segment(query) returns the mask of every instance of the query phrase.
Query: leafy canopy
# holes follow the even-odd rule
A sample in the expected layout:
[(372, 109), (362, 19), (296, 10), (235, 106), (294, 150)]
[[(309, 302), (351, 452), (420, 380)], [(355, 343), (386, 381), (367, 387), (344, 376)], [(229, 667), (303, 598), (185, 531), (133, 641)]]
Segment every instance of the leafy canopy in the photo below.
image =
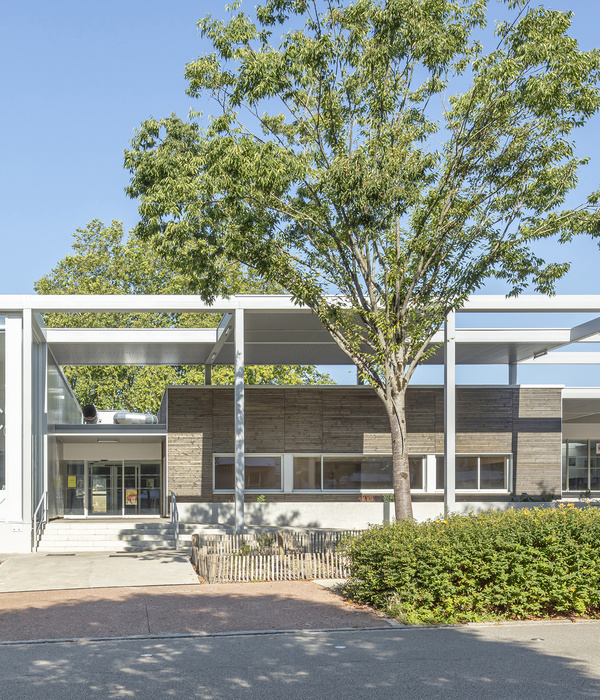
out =
[[(108, 226), (95, 219), (74, 234), (73, 254), (65, 256), (52, 271), (35, 283), (35, 291), (42, 294), (194, 294), (194, 282), (168, 265), (152, 248), (133, 236), (125, 238), (121, 222), (114, 221)], [(204, 385), (204, 368), (196, 366), (76, 366), (63, 369), (80, 403), (92, 403), (102, 410), (123, 409), (157, 413), (165, 388), (169, 385)], [(142, 328), (215, 327), (221, 319), (214, 314), (84, 314), (46, 314), (45, 321), (49, 327)], [(330, 383), (330, 379), (310, 366), (259, 366), (246, 368), (246, 383), (251, 384), (285, 384)], [(231, 266), (227, 282), (229, 289), (248, 293), (265, 291), (265, 285)], [(233, 368), (226, 366), (215, 366), (211, 380), (216, 384), (233, 384)]]
[[(569, 269), (566, 263), (545, 263), (535, 251), (538, 240), (554, 236), (563, 241), (580, 232), (599, 233), (598, 193), (593, 193), (582, 206), (566, 207), (567, 194), (576, 187), (578, 169), (587, 162), (575, 154), (572, 134), (599, 109), (599, 51), (582, 52), (568, 33), (572, 14), (535, 7), (525, 0), (266, 0), (253, 19), (234, 4), (229, 22), (203, 17), (198, 28), (213, 50), (185, 67), (191, 97), (210, 97), (216, 110), (207, 122), (196, 112), (186, 121), (175, 116), (143, 122), (124, 160), (132, 175), (128, 195), (139, 198), (140, 221), (134, 231), (184, 271), (203, 271), (199, 292), (209, 299), (223, 291), (222, 271), (232, 262), (245, 263), (267, 282), (279, 284), (312, 309), (382, 400), (390, 418), (397, 517), (411, 517), (405, 402), (405, 390), (418, 364), (432, 351), (430, 341), (447, 316), (492, 276), (504, 280), (509, 293), (517, 294), (530, 284), (541, 293), (552, 293), (554, 282)], [(501, 14), (493, 32), (486, 25), (493, 8)]]
[(536, 240), (556, 235), (565, 240), (577, 232), (598, 230), (597, 194), (581, 207), (562, 209), (584, 159), (575, 156), (571, 133), (598, 110), (598, 51), (582, 53), (567, 33), (572, 14), (533, 7), (523, 0), (495, 3), (505, 18), (486, 34), (488, 0), (369, 0), (339, 1), (271, 0), (257, 9), (254, 21), (235, 5), (230, 22), (205, 17), (197, 25), (214, 50), (185, 67), (191, 96), (210, 96), (219, 109), (204, 129), (199, 113), (186, 122), (176, 117), (144, 121), (124, 159), (133, 176), (128, 193), (140, 199), (141, 220), (135, 231), (186, 270), (202, 270), (206, 277), (199, 290), (207, 299), (222, 291), (221, 271), (228, 261), (243, 261), (268, 281), (280, 284), (316, 311), (349, 356), (380, 392), (391, 380), (404, 387), (444, 318), (492, 275), (505, 280), (511, 293), (519, 293), (532, 281), (537, 291), (551, 294), (554, 281), (568, 270), (568, 264), (545, 264), (533, 250)]

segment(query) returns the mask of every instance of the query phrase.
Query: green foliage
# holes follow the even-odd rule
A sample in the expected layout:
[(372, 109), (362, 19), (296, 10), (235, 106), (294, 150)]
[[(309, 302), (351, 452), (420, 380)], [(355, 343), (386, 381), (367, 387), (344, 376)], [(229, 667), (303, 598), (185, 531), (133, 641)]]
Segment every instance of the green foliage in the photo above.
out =
[[(62, 259), (53, 270), (34, 284), (38, 294), (195, 294), (197, 281), (194, 276), (185, 275), (168, 264), (153, 248), (134, 236), (125, 237), (121, 222), (114, 221), (108, 226), (96, 219), (74, 233), (73, 253)], [(62, 368), (81, 405), (92, 403), (102, 410), (127, 410), (157, 413), (165, 388), (170, 385), (204, 385), (204, 368), (200, 366), (77, 366)], [(120, 328), (148, 328), (215, 327), (221, 318), (214, 314), (46, 314), (45, 320), (47, 327)], [(246, 384), (291, 384), (332, 383), (329, 377), (316, 371), (313, 366), (250, 366), (245, 368)], [(223, 273), (229, 293), (263, 293), (276, 290), (248, 274), (239, 266), (230, 265)], [(214, 366), (211, 380), (215, 384), (233, 384), (233, 368), (228, 366)]]
[(558, 508), (521, 509), (467, 516), (451, 516), (444, 520), (421, 523), (406, 520), (374, 528), (353, 539), (349, 546), (352, 563), (352, 580), (348, 590), (357, 601), (371, 604), (408, 623), (447, 623), (501, 619), (583, 615), (596, 616), (600, 615), (600, 509), (592, 507), (578, 508), (561, 504)]
[[(250, 266), (264, 281), (280, 285), (313, 310), (385, 404), (391, 423), (397, 515), (411, 517), (404, 395), (418, 363), (434, 351), (429, 342), (451, 310), (457, 309), (491, 277), (502, 278), (513, 295), (532, 283), (537, 291), (551, 294), (555, 280), (569, 269), (564, 262), (546, 264), (534, 250), (539, 239), (555, 236), (565, 241), (578, 232), (600, 233), (599, 194), (593, 192), (581, 206), (570, 209), (563, 206), (586, 160), (576, 155), (571, 135), (599, 109), (600, 52), (582, 52), (568, 33), (572, 13), (533, 7), (525, 0), (386, 0), (315, 0), (265, 0), (253, 19), (234, 4), (228, 23), (205, 17), (199, 22), (200, 34), (212, 44), (212, 52), (187, 65), (188, 95), (213, 98), (216, 116), (192, 115), (187, 122), (174, 116), (143, 122), (124, 160), (133, 177), (127, 193), (139, 200), (140, 221), (135, 231), (184, 271), (204, 271), (198, 292), (207, 298), (223, 292), (222, 271), (235, 262)], [(488, 47), (482, 43), (488, 18), (494, 20), (490, 5), (501, 11)]]

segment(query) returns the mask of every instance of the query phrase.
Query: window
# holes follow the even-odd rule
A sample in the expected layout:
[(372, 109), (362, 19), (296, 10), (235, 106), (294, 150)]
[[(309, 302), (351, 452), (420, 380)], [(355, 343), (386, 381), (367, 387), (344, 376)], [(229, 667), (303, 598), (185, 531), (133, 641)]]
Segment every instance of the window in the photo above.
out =
[(594, 440), (564, 440), (562, 451), (563, 475), (563, 490), (575, 491), (600, 490), (600, 441)]
[[(278, 490), (282, 488), (281, 470), (282, 456), (271, 456), (245, 455), (245, 490)], [(214, 490), (226, 490), (230, 491), (235, 489), (235, 455), (224, 455), (214, 457)]]
[[(5, 343), (4, 318), (0, 316), (0, 491), (5, 489), (5, 432), (4, 428), (6, 420), (5, 409)], [(0, 504), (4, 502), (4, 497), (0, 494)]]
[[(485, 490), (508, 490), (509, 455), (457, 455), (455, 466), (455, 489), (464, 491)], [(439, 454), (436, 458), (436, 488), (440, 490), (444, 488), (444, 456)]]
[[(294, 475), (293, 486), (294, 490), (388, 490), (393, 488), (392, 467), (392, 455), (299, 455), (294, 457)], [(424, 477), (424, 456), (410, 456), (409, 461), (411, 489), (423, 489)]]

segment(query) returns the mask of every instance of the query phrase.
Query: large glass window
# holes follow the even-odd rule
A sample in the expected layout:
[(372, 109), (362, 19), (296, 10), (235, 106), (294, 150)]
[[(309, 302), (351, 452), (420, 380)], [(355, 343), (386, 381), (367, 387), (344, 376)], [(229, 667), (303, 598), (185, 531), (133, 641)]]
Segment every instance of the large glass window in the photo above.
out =
[[(294, 490), (388, 490), (393, 488), (392, 465), (391, 455), (327, 455), (309, 456), (299, 455), (294, 457)], [(424, 456), (410, 456), (409, 461), (411, 489), (423, 489)]]
[[(455, 470), (455, 489), (460, 490), (506, 490), (508, 486), (508, 468), (511, 458), (507, 455), (456, 455)], [(439, 454), (436, 458), (436, 489), (444, 489), (445, 480), (444, 475), (444, 456)]]
[(600, 491), (600, 440), (569, 440), (563, 441), (562, 452), (562, 461), (563, 471), (562, 478), (563, 490), (579, 492), (590, 490)]
[(321, 455), (317, 456), (302, 456), (294, 457), (294, 475), (293, 486), (294, 490), (321, 490), (322, 486), (321, 473)]
[(84, 516), (85, 477), (84, 468), (84, 461), (68, 461), (60, 462), (60, 478), (63, 490), (64, 515)]
[[(245, 455), (245, 490), (278, 490), (282, 489), (281, 470), (281, 456), (273, 456)], [(214, 479), (214, 490), (235, 490), (235, 459), (234, 455), (215, 456)]]
[(5, 498), (5, 421), (6, 416), (5, 411), (5, 341), (4, 318), (0, 316), (0, 509), (2, 509)]

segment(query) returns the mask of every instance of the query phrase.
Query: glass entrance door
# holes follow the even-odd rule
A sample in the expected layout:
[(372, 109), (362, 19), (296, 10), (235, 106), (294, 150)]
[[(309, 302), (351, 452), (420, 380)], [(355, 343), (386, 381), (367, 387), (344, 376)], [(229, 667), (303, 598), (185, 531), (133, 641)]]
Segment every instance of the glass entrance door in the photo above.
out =
[(89, 488), (88, 515), (111, 516), (122, 516), (122, 488), (123, 476), (122, 472), (123, 466), (122, 462), (89, 462)]
[(121, 461), (110, 462), (106, 461), (89, 461), (88, 466), (88, 485), (87, 516), (139, 516), (160, 515), (161, 472), (159, 462)]

